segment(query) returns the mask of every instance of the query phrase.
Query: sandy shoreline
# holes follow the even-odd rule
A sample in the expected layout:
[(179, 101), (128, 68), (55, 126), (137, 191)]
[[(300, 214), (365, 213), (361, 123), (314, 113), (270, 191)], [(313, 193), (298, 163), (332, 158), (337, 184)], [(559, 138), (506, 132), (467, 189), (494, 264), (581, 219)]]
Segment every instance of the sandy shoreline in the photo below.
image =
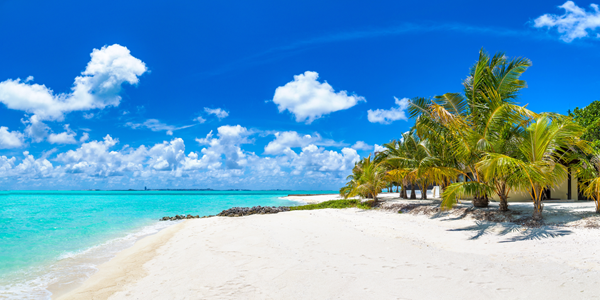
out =
[[(131, 248), (121, 252), (80, 287), (58, 299), (241, 299), (435, 299), (476, 299), (579, 298), (592, 299), (599, 298), (600, 276), (600, 230), (584, 228), (541, 228), (537, 231), (507, 230), (506, 223), (486, 224), (450, 215), (434, 218), (425, 216), (353, 209), (337, 210), (328, 209), (231, 218), (218, 217), (185, 221), (139, 241)], [(585, 203), (577, 206), (588, 210)]]

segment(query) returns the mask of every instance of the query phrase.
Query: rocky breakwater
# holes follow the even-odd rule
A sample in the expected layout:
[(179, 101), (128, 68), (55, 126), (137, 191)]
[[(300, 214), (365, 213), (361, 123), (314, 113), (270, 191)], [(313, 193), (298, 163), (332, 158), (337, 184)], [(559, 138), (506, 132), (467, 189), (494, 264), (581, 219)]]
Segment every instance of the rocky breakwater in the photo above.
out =
[[(230, 217), (236, 217), (247, 216), (257, 214), (273, 214), (281, 212), (290, 211), (289, 207), (282, 206), (278, 207), (269, 207), (256, 206), (252, 207), (234, 207), (223, 211), (215, 216)], [(194, 216), (188, 214), (187, 216), (183, 215), (176, 215), (173, 217), (166, 216), (158, 221), (171, 221), (188, 219), (205, 218), (213, 217), (216, 215), (212, 215), (200, 217), (198, 215)]]
[(200, 218), (199, 215), (193, 216), (189, 214), (187, 216), (183, 215), (176, 215), (173, 217), (166, 216), (161, 219), (158, 220), (160, 221), (171, 221), (189, 219), (193, 219)]
[(267, 207), (256, 206), (252, 207), (234, 207), (223, 211), (216, 216), (231, 217), (238, 217), (251, 215), (258, 214), (273, 214), (281, 212), (290, 211), (289, 207), (282, 206), (278, 207), (272, 206), (274, 207)]

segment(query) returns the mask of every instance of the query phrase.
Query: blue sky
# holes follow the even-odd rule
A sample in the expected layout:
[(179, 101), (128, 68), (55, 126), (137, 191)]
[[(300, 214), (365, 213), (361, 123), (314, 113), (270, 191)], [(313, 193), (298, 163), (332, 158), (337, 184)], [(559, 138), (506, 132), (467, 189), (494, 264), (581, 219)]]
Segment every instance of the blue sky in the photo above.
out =
[(503, 1), (502, 6), (484, 1), (431, 1), (422, 3), (399, 1), (252, 1), (60, 1), (0, 1), (0, 189), (77, 189), (166, 188), (337, 189), (342, 186), (355, 161), (409, 129), (414, 121), (406, 119), (407, 98), (463, 91), (461, 84), (482, 47), (491, 53), (503, 50), (508, 57), (525, 56), (534, 63), (523, 77), (529, 84), (519, 100), (533, 110), (563, 113), (598, 99), (600, 59), (599, 44), (600, 12), (592, 1)]

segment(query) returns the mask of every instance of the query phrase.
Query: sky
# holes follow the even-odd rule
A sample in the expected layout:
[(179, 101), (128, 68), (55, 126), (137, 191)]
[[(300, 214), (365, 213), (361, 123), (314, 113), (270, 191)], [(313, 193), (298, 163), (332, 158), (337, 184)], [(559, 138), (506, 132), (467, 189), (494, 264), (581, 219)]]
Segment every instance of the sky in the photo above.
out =
[(598, 99), (600, 76), (600, 11), (596, 3), (583, 1), (503, 1), (501, 6), (489, 1), (116, 1), (30, 1), (0, 0), (0, 190), (65, 189), (121, 189), (172, 188), (338, 190), (356, 162), (407, 131), (415, 123), (406, 116), (409, 99), (462, 91), (462, 83), (482, 48), (489, 53), (503, 52), (509, 57), (527, 57), (533, 64), (522, 77), (528, 84), (518, 101), (533, 111), (564, 113)]

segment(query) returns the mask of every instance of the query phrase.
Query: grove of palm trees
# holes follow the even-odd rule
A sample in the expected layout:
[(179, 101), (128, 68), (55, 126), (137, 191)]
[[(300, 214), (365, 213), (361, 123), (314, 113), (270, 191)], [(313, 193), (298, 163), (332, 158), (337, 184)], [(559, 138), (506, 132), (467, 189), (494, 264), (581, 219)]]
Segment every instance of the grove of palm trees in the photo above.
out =
[(580, 119), (551, 112), (534, 112), (519, 103), (520, 91), (528, 86), (521, 77), (531, 65), (531, 60), (521, 57), (509, 58), (501, 52), (491, 56), (481, 49), (477, 62), (470, 69), (468, 76), (463, 82), (463, 93), (448, 93), (431, 98), (416, 97), (412, 99), (409, 108), (410, 117), (415, 122), (409, 131), (398, 135), (397, 139), (384, 144), (385, 150), (366, 157), (356, 163), (345, 187), (339, 193), (346, 198), (356, 196), (378, 200), (377, 196), (384, 188), (399, 187), (401, 198), (416, 199), (415, 189), (421, 189), (421, 199), (427, 199), (427, 186), (436, 185), (442, 187), (441, 207), (447, 210), (460, 200), (472, 200), (474, 207), (487, 207), (492, 196), (499, 198), (499, 211), (509, 211), (508, 199), (511, 190), (529, 194), (533, 202), (533, 220), (542, 220), (543, 202), (546, 189), (553, 189), (570, 175), (578, 178), (580, 192), (596, 203), (596, 212), (600, 214), (600, 154), (592, 132), (598, 132), (597, 121), (582, 125)]

